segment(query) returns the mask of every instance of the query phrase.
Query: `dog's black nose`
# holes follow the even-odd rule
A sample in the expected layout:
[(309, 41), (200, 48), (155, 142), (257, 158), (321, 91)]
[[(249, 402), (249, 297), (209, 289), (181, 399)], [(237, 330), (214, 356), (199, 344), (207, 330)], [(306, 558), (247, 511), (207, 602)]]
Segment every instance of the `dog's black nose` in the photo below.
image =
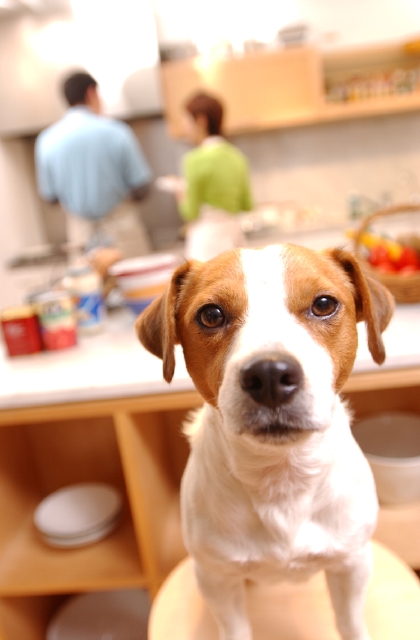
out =
[(273, 355), (259, 359), (244, 367), (240, 373), (240, 380), (241, 388), (253, 398), (258, 403), (273, 409), (288, 401), (296, 393), (302, 384), (303, 374), (301, 366), (297, 360), (291, 356), (285, 355), (281, 356)]

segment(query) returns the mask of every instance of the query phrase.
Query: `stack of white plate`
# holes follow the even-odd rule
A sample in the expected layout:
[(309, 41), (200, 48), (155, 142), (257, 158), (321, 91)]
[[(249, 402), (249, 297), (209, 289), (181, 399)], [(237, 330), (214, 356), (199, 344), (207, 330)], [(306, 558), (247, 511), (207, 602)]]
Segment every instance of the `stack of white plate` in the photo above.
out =
[(60, 608), (50, 623), (46, 635), (46, 640), (147, 640), (147, 623), (150, 610), (150, 604), (148, 595), (145, 591), (137, 589), (90, 593), (72, 597)]
[(122, 507), (122, 498), (120, 492), (113, 486), (102, 483), (81, 483), (65, 487), (47, 496), (37, 507), (34, 514), (34, 523), (42, 539), (48, 544), (55, 547), (69, 548), (83, 546), (101, 540), (114, 530), (118, 523)]

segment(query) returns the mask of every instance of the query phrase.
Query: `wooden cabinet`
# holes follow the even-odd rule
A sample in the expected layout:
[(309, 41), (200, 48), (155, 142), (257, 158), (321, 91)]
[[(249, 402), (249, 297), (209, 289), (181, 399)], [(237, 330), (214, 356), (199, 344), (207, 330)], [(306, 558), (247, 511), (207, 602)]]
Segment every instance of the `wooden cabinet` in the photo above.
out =
[[(48, 621), (65, 596), (82, 592), (135, 587), (148, 589), (152, 597), (168, 573), (185, 554), (181, 537), (179, 507), (179, 484), (188, 454), (188, 445), (180, 430), (186, 411), (202, 403), (196, 392), (100, 402), (90, 402), (0, 411), (0, 603), (0, 640), (44, 640)], [(40, 500), (53, 491), (68, 484), (90, 481), (108, 482), (118, 487), (124, 497), (124, 508), (121, 522), (115, 531), (105, 539), (90, 545), (74, 549), (55, 549), (42, 542), (33, 524), (33, 513)]]
[(175, 137), (182, 137), (182, 116), (184, 103), (195, 92), (201, 90), (209, 91), (221, 97), (226, 106), (225, 131), (230, 133), (305, 123), (311, 121), (318, 110), (318, 103), (321, 90), (320, 60), (316, 50), (309, 48), (297, 48), (279, 52), (261, 52), (224, 60), (202, 57), (163, 63), (161, 67), (161, 75), (164, 100), (164, 108), (170, 134)]
[[(240, 57), (228, 59), (218, 59), (201, 56), (185, 60), (166, 62), (161, 65), (161, 75), (165, 113), (170, 134), (174, 137), (182, 137), (182, 116), (184, 103), (195, 91), (202, 90), (213, 92), (222, 98), (226, 106), (225, 132), (229, 134), (325, 122), (348, 118), (362, 117), (415, 110), (420, 107), (420, 70), (419, 54), (407, 52), (402, 45), (365, 48), (325, 53), (310, 47), (300, 47), (282, 50), (250, 53)], [(344, 101), (338, 101), (338, 93), (333, 91), (334, 87), (351, 85), (355, 85)], [(411, 74), (408, 82), (401, 81), (395, 91), (391, 87), (393, 80), (390, 76), (395, 73), (400, 75)]]
[[(98, 590), (135, 587), (147, 589), (153, 597), (165, 577), (185, 554), (181, 536), (179, 505), (180, 480), (188, 457), (188, 445), (181, 431), (181, 425), (188, 411), (201, 405), (201, 399), (195, 391), (177, 393), (7, 410), (0, 411), (0, 615), (0, 640), (43, 640), (48, 622), (59, 604), (70, 594)], [(76, 549), (53, 549), (41, 541), (32, 522), (34, 509), (41, 499), (56, 489), (71, 483), (94, 480), (114, 483), (124, 494), (124, 513), (120, 526), (104, 540)], [(345, 392), (357, 417), (388, 409), (402, 409), (420, 412), (420, 368), (353, 375), (346, 385)], [(397, 509), (381, 509), (377, 538), (392, 548), (414, 567), (420, 567), (420, 503)]]
[[(407, 370), (403, 372), (389, 371), (390, 376), (387, 383), (391, 386), (364, 388), (360, 388), (347, 394), (350, 406), (354, 413), (355, 420), (379, 413), (391, 411), (405, 411), (420, 414), (420, 381), (416, 372)], [(418, 570), (420, 569), (420, 501), (416, 503), (411, 503), (395, 506), (381, 506), (375, 538), (394, 551), (412, 567)], [(412, 372), (412, 378), (408, 385), (405, 376)], [(379, 384), (382, 384), (380, 378), (380, 374), (376, 374)], [(400, 379), (399, 373), (403, 374)]]

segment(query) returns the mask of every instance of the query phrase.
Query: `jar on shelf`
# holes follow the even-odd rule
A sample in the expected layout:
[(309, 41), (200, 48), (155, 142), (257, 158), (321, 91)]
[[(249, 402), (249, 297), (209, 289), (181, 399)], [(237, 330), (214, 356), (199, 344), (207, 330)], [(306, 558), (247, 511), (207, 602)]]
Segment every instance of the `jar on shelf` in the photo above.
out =
[(82, 264), (70, 267), (63, 281), (63, 285), (73, 298), (76, 310), (76, 317), (78, 332), (82, 334), (90, 334), (98, 332), (103, 328), (105, 317), (105, 308), (103, 292), (103, 284), (101, 276), (88, 264)]

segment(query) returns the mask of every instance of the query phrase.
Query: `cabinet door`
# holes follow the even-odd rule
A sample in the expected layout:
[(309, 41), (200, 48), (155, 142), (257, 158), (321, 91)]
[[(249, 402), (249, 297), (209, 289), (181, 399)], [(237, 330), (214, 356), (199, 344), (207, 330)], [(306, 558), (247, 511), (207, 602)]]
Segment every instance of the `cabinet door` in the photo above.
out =
[(289, 50), (248, 54), (240, 58), (220, 60), (202, 56), (184, 61), (176, 61), (164, 63), (161, 71), (165, 113), (168, 121), (170, 135), (177, 137), (182, 137), (182, 112), (185, 101), (196, 91), (205, 90), (213, 93), (220, 97), (226, 106), (225, 132), (229, 133), (303, 123), (314, 118), (317, 112), (321, 93), (320, 58), (314, 49), (301, 47)]

